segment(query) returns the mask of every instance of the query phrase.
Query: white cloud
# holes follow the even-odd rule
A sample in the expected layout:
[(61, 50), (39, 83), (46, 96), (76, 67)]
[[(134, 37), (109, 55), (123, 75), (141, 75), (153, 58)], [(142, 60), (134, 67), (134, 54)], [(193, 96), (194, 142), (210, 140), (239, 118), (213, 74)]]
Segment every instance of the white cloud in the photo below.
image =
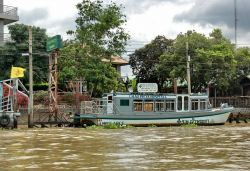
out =
[(161, 3), (150, 7), (142, 13), (137, 13), (129, 15), (128, 16), (128, 21), (126, 29), (129, 30), (133, 40), (137, 40), (145, 42), (148, 42), (155, 38), (156, 36), (160, 35), (164, 35), (168, 38), (172, 38), (173, 39), (181, 32), (185, 32), (189, 29), (193, 30), (194, 29), (200, 29), (200, 27), (183, 22), (179, 22), (177, 23), (173, 21), (174, 16), (185, 11), (189, 10), (193, 5), (192, 3), (186, 4), (186, 3), (182, 5), (181, 4), (177, 4), (170, 2), (166, 2), (168, 3)]
[[(65, 36), (67, 30), (76, 28), (75, 27), (75, 17), (77, 14), (76, 4), (82, 1), (80, 0), (5, 0), (3, 4), (10, 6), (18, 7), (20, 22), (29, 25), (35, 25), (44, 28), (46, 28), (49, 35), (51, 35), (60, 34)], [(36, 20), (35, 21), (34, 16), (36, 16)], [(69, 19), (73, 21), (68, 22)], [(41, 9), (47, 9), (43, 11)], [(36, 9), (40, 9), (41, 10), (36, 10)], [(64, 24), (67, 23), (67, 25)]]

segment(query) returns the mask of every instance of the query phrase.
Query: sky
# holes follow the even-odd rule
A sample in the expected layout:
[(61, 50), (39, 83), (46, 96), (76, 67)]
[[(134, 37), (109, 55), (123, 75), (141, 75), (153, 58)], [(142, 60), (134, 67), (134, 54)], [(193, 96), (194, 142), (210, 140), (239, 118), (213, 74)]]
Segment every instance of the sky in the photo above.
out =
[[(123, 12), (127, 18), (127, 22), (124, 28), (130, 34), (131, 39), (128, 43), (127, 54), (124, 55), (125, 57), (136, 49), (143, 46), (151, 41), (158, 35), (163, 35), (174, 40), (179, 33), (184, 33), (188, 30), (194, 30), (208, 36), (211, 31), (215, 28), (220, 28), (225, 36), (233, 42), (235, 41), (234, 37), (235, 33), (234, 0), (113, 0), (115, 3), (124, 5)], [(67, 38), (66, 31), (76, 29), (75, 21), (77, 14), (76, 4), (81, 2), (83, 0), (4, 0), (4, 4), (10, 6), (18, 7), (18, 12), (20, 20), (19, 23), (38, 26), (47, 29), (47, 33), (52, 36), (60, 33), (65, 40)], [(250, 14), (250, 0), (236, 0), (237, 12), (237, 42), (238, 46), (245, 46), (250, 45), (250, 23), (248, 17)], [(106, 3), (111, 2), (107, 0), (102, 0)]]

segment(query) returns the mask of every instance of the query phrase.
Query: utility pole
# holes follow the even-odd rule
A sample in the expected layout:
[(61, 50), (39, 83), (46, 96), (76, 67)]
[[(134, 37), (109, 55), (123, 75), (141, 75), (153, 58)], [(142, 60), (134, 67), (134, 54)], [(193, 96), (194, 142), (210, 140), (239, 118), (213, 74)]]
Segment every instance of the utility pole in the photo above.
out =
[(190, 57), (188, 53), (189, 49), (189, 46), (187, 41), (186, 44), (186, 50), (187, 64), (187, 77), (188, 91), (189, 96), (191, 93), (191, 86), (190, 71)]
[(237, 2), (238, 1), (234, 0), (234, 10), (235, 24), (235, 49), (237, 49), (237, 20), (238, 22), (237, 15)]
[(32, 27), (30, 26), (28, 27), (29, 33), (29, 108), (28, 123), (28, 127), (31, 128), (33, 127), (33, 118), (34, 120), (33, 113), (33, 66), (32, 61), (33, 63), (32, 54)]

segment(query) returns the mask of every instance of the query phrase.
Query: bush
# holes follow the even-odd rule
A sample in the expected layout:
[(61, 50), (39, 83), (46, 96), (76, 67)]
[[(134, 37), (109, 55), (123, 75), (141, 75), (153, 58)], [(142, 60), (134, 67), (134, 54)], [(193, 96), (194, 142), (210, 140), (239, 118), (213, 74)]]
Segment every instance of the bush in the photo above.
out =
[(48, 91), (45, 91), (42, 90), (34, 92), (34, 102), (37, 103), (45, 103), (49, 96), (49, 95)]
[[(35, 84), (33, 85), (33, 89), (34, 91), (38, 91), (43, 90), (44, 91), (48, 91), (49, 86), (48, 83), (38, 83), (40, 84)], [(24, 86), (28, 88), (26, 89), (29, 89), (29, 84), (27, 84)]]

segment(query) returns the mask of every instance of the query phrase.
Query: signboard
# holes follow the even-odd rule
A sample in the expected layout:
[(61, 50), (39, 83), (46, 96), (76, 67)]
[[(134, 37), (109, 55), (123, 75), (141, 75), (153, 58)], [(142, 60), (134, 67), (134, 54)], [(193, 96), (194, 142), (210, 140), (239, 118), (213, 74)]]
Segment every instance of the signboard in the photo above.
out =
[(46, 44), (46, 48), (47, 52), (48, 52), (52, 51), (56, 49), (60, 49), (62, 46), (62, 40), (60, 35), (55, 35), (57, 36), (54, 36), (48, 39)]
[(155, 83), (138, 83), (137, 87), (137, 91), (140, 92), (158, 92), (158, 85)]

